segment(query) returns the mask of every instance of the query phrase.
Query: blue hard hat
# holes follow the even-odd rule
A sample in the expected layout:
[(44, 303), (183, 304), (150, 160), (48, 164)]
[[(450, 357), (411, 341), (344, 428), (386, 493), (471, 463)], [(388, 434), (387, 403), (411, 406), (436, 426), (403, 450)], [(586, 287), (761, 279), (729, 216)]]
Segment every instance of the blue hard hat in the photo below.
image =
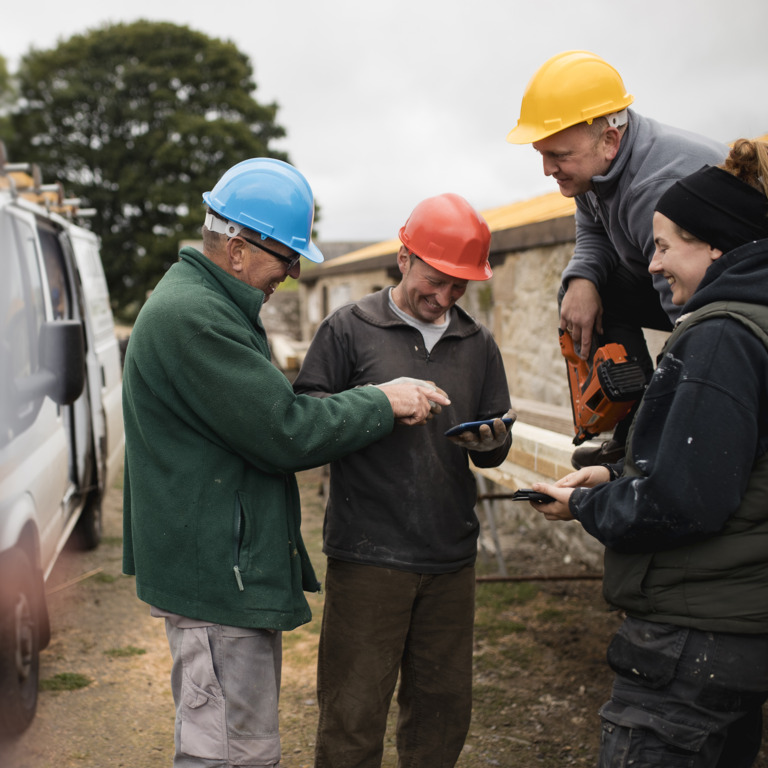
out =
[(314, 213), (314, 201), (312, 191), (306, 179), (299, 171), (289, 164), (273, 158), (251, 158), (237, 164), (224, 173), (211, 191), (203, 193), (203, 201), (221, 217), (282, 243), (313, 262), (319, 263), (324, 260), (322, 253), (311, 241)]

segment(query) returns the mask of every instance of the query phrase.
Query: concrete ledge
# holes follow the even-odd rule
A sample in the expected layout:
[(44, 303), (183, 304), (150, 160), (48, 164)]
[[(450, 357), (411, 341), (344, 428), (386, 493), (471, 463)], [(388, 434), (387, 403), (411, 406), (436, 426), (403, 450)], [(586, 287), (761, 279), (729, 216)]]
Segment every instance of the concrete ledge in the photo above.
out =
[[(551, 524), (526, 503), (519, 504), (499, 499), (491, 506), (488, 500), (479, 506), (484, 524), (481, 544), (490, 553), (496, 546), (497, 560), (501, 549), (511, 558), (519, 540), (517, 531), (522, 527), (534, 533), (551, 548), (563, 553), (564, 563), (578, 562), (598, 573), (602, 567), (603, 547), (576, 522)], [(514, 491), (521, 487), (530, 487), (535, 481), (552, 482), (573, 471), (569, 460), (574, 448), (571, 437), (519, 421), (513, 427), (513, 445), (507, 460), (497, 468), (472, 468), (475, 473), (503, 489)], [(491, 540), (486, 542), (489, 530), (492, 535)], [(503, 577), (505, 569), (499, 569)]]
[(497, 468), (478, 468), (473, 466), (473, 470), (495, 483), (501, 486), (515, 490), (520, 487), (528, 487), (534, 482), (551, 482), (574, 470), (569, 462), (574, 446), (571, 439), (563, 434), (518, 421), (512, 428), (513, 444), (507, 459)]
[(574, 432), (572, 411), (570, 407), (558, 406), (535, 400), (512, 397), (512, 407), (518, 415), (518, 419), (522, 422), (568, 436), (573, 437)]

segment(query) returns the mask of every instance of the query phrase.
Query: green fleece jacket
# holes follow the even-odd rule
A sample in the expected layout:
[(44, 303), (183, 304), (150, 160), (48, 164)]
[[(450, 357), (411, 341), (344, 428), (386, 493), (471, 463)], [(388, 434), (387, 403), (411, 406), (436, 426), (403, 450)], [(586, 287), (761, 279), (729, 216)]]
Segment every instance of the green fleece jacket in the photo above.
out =
[(193, 248), (185, 248), (140, 312), (126, 352), (123, 391), (126, 446), (124, 492), (124, 572), (136, 575), (137, 594), (144, 602), (192, 618), (235, 626), (290, 630), (312, 618), (304, 592), (320, 589), (301, 537), (299, 496), (294, 472), (333, 461), (390, 433), (395, 423), (387, 397), (376, 387), (360, 388), (322, 399), (295, 394), (288, 380), (272, 364), (267, 338), (259, 317), (265, 293), (234, 278)]

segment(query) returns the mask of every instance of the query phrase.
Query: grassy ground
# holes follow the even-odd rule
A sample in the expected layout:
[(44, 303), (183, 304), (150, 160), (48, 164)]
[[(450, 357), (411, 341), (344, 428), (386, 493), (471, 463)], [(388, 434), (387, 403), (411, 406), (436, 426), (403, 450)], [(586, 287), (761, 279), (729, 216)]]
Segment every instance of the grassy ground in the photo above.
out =
[[(134, 579), (121, 575), (121, 493), (117, 487), (109, 493), (105, 506), (105, 540), (95, 552), (64, 551), (48, 585), (54, 639), (41, 658), (41, 687), (37, 717), (25, 735), (0, 746), (0, 768), (168, 768), (172, 761), (174, 708), (169, 685), (170, 659), (162, 621), (150, 618), (147, 606), (136, 599)], [(609, 694), (611, 675), (605, 662), (605, 649), (620, 620), (602, 601), (599, 581), (542, 581), (530, 577), (563, 572), (563, 558), (523, 529), (505, 532), (507, 570), (516, 581), (478, 583), (474, 661), (474, 705), (471, 729), (457, 768), (595, 766), (599, 739), (598, 710)], [(323, 603), (323, 595), (312, 595), (313, 622), (284, 636), (284, 669), (280, 711), (283, 752), (282, 768), (312, 768), (317, 712), (315, 697), (315, 665)], [(317, 470), (299, 476), (304, 510), (304, 536), (320, 576), (325, 571), (321, 543), (323, 504), (319, 492), (322, 476)], [(383, 768), (395, 768), (394, 705), (386, 740)], [(753, 768), (768, 768), (764, 749)], [(496, 566), (480, 564), (480, 570), (490, 573)]]
[[(507, 767), (595, 765), (599, 738), (597, 711), (609, 692), (611, 675), (604, 662), (605, 647), (619, 619), (608, 611), (600, 595), (600, 582), (479, 582), (477, 590), (473, 721), (459, 768)], [(283, 739), (288, 766), (310, 768), (317, 711), (314, 696), (314, 667), (322, 610), (322, 596), (310, 598), (315, 620), (285, 636), (285, 671), (281, 710)], [(326, 559), (321, 555), (322, 506), (318, 473), (302, 473), (301, 480), (304, 537), (322, 581)], [(510, 552), (507, 565), (510, 575), (541, 572), (541, 557), (552, 556), (554, 569), (560, 560), (541, 549), (521, 559)], [(384, 768), (395, 768), (394, 727), (397, 706), (393, 704), (385, 747)], [(492, 573), (496, 563), (478, 566), (480, 573)]]

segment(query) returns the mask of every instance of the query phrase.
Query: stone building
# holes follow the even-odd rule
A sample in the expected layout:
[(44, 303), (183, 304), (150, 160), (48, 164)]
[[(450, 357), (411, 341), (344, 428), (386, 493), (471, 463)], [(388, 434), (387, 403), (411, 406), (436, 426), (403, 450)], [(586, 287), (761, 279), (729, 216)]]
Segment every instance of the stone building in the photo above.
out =
[[(555, 192), (482, 212), (492, 232), (490, 261), (495, 273), (490, 281), (471, 282), (459, 305), (491, 329), (503, 355), (512, 403), (519, 417), (513, 429), (514, 441), (508, 460), (498, 469), (477, 471), (479, 490), (498, 493), (528, 486), (534, 481), (558, 479), (571, 470), (573, 428), (565, 363), (558, 344), (558, 314), (556, 298), (562, 271), (573, 253), (575, 234), (574, 201)], [(363, 247), (318, 265), (304, 265), (299, 283), (300, 345), (308, 344), (322, 319), (339, 306), (400, 280), (395, 258), (401, 241), (394, 239)], [(564, 550), (565, 555), (595, 568), (599, 567), (602, 548), (578, 526), (553, 526), (542, 521), (525, 503), (495, 502), (495, 514), (487, 504), (483, 505), (486, 522), (496, 516), (506, 529), (522, 525), (535, 528)], [(649, 331), (649, 343), (652, 353), (659, 349), (665, 335)], [(450, 382), (439, 383), (450, 392)]]
[[(503, 353), (511, 392), (516, 398), (561, 406), (568, 403), (563, 361), (558, 344), (556, 295), (561, 273), (572, 252), (574, 239), (574, 202), (556, 192), (522, 202), (482, 212), (492, 230), (491, 259), (494, 275), (490, 281), (472, 282), (459, 304), (491, 329)], [(368, 246), (319, 265), (303, 268), (299, 286), (302, 340), (310, 340), (323, 317), (345, 303), (358, 299), (370, 292), (400, 281), (395, 257), (401, 243), (394, 239)]]

